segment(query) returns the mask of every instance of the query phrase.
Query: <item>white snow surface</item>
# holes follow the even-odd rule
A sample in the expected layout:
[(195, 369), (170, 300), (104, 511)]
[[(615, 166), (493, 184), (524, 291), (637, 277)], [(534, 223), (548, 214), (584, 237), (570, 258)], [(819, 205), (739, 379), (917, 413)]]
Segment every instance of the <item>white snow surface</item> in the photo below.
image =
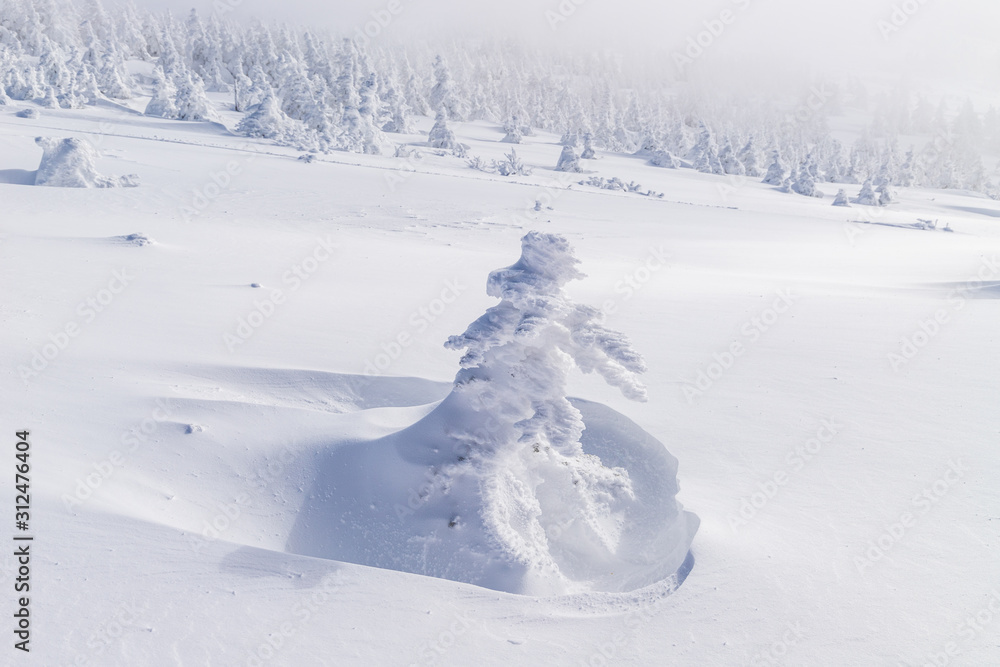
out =
[[(0, 249), (4, 424), (11, 452), (16, 430), (29, 429), (32, 446), (32, 652), (16, 665), (577, 665), (932, 664), (948, 651), (949, 664), (994, 665), (1000, 656), (997, 571), (1000, 459), (997, 453), (1000, 364), (994, 350), (1000, 325), (997, 202), (967, 192), (905, 189), (867, 225), (868, 210), (783, 193), (752, 179), (724, 189), (725, 177), (647, 165), (640, 157), (606, 154), (587, 168), (664, 192), (663, 199), (579, 186), (553, 170), (561, 150), (558, 135), (525, 136), (517, 152), (535, 173), (509, 178), (471, 170), (462, 159), (425, 150), (420, 160), (333, 152), (305, 164), (295, 151), (227, 133), (218, 125), (163, 120), (107, 105), (80, 110), (50, 109), (35, 123), (0, 112)], [(572, 373), (566, 379), (585, 424), (582, 449), (628, 471), (637, 497), (674, 497), (701, 519), (685, 578), (585, 572), (608, 585), (562, 594), (517, 594), (400, 570), (426, 553), (433, 574), (448, 576), (434, 532), (423, 542), (389, 532), (401, 524), (383, 501), (423, 487), (427, 461), (407, 461), (394, 448), (418, 424), (441, 425), (460, 355), (442, 344), (497, 302), (482, 289), (488, 270), (509, 264), (524, 233), (535, 229), (569, 238), (588, 276), (565, 287), (575, 302), (597, 305), (645, 358), (648, 403), (632, 403), (592, 375)], [(24, 188), (37, 159), (38, 122), (52, 136), (85, 138), (99, 145), (98, 172), (140, 174), (142, 188)], [(459, 140), (487, 159), (503, 156), (502, 127), (477, 122), (449, 124)], [(9, 610), (17, 563), (7, 548), (0, 566)], [(420, 506), (429, 519), (452, 518), (443, 494)], [(406, 143), (424, 144), (433, 120), (420, 117)], [(951, 226), (948, 235), (911, 226), (919, 217)], [(222, 97), (214, 98), (227, 128), (239, 122)], [(121, 242), (140, 228), (155, 244)], [(6, 483), (0, 500), (12, 510), (15, 489)], [(836, 183), (854, 200), (860, 186)]]

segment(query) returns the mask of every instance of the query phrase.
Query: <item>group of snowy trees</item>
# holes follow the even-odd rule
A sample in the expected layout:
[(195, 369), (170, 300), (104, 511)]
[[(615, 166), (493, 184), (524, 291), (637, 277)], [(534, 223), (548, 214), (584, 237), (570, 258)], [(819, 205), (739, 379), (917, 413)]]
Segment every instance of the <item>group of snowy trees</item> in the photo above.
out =
[[(979, 157), (984, 147), (1000, 148), (1000, 114), (993, 108), (979, 115), (969, 102), (957, 110), (902, 91), (871, 96), (857, 80), (834, 90), (820, 107), (790, 114), (786, 105), (755, 99), (725, 99), (702, 90), (670, 86), (670, 73), (651, 64), (628, 68), (615, 55), (536, 52), (510, 42), (451, 43), (434, 50), (423, 43), (404, 46), (374, 43), (368, 51), (355, 42), (258, 23), (248, 26), (193, 12), (181, 21), (169, 13), (140, 12), (128, 2), (108, 11), (96, 0), (77, 6), (69, 0), (0, 0), (0, 105), (12, 100), (33, 101), (48, 107), (77, 108), (104, 98), (115, 100), (150, 94), (145, 113), (172, 119), (211, 120), (218, 116), (208, 93), (226, 93), (232, 109), (246, 114), (237, 131), (312, 151), (392, 152), (391, 135), (412, 133), (414, 115), (436, 118), (429, 144), (454, 151), (458, 145), (448, 123), (486, 119), (502, 127), (502, 142), (519, 143), (536, 128), (563, 135), (560, 169), (577, 170), (574, 158), (594, 158), (596, 150), (645, 154), (653, 164), (669, 168), (688, 167), (712, 174), (758, 178), (790, 191), (810, 195), (821, 182), (860, 183), (883, 178), (892, 186), (963, 188), (994, 194), (995, 188)], [(825, 120), (847, 103), (875, 111), (870, 129), (849, 148), (831, 137)], [(904, 153), (899, 139), (915, 133), (925, 145)]]

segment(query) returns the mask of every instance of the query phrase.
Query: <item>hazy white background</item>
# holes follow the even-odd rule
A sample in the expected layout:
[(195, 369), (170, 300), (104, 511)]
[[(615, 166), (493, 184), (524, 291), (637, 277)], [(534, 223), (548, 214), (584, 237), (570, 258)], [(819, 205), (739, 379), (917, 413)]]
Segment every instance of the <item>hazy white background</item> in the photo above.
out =
[[(553, 31), (547, 11), (560, 13), (560, 0), (506, 0), (502, 2), (457, 2), (453, 0), (399, 0), (403, 9), (378, 38), (455, 35), (515, 35), (555, 48), (610, 48), (668, 57), (686, 46), (686, 39), (704, 29), (703, 22), (717, 18), (722, 10), (730, 9), (737, 18), (696, 63), (699, 70), (753, 67), (763, 78), (788, 69), (912, 74), (967, 80), (994, 90), (1000, 81), (1000, 3), (990, 0), (844, 0), (818, 2), (814, 0), (725, 0), (713, 1), (585, 0), (578, 6), (567, 0), (561, 6), (574, 9)], [(225, 16), (241, 20), (261, 19), (313, 25), (347, 35), (371, 19), (371, 12), (385, 9), (388, 0), (282, 0), (227, 0), (237, 6)], [(175, 11), (182, 14), (194, 7), (205, 16), (226, 1), (136, 0), (141, 6)], [(895, 7), (910, 10), (905, 23), (886, 40), (877, 23), (881, 20), (890, 21)]]

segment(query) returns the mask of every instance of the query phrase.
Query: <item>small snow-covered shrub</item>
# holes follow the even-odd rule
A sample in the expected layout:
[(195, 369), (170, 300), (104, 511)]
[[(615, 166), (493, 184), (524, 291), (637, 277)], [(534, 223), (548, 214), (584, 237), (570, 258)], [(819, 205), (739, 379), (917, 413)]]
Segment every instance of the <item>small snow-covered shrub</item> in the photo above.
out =
[(523, 163), (517, 155), (513, 148), (511, 152), (505, 155), (505, 159), (501, 161), (493, 160), (487, 161), (477, 155), (467, 160), (470, 168), (487, 173), (493, 173), (505, 176), (510, 176), (519, 175), (526, 176), (532, 174), (532, 169)]
[(522, 175), (526, 176), (532, 173), (531, 168), (526, 166), (518, 157), (515, 150), (513, 148), (510, 153), (506, 154), (504, 160), (497, 162), (497, 172), (501, 175), (505, 176)]
[(609, 179), (597, 176), (593, 176), (577, 183), (608, 190), (616, 190), (648, 196), (660, 198), (664, 198), (664, 193), (646, 189), (640, 184), (634, 181), (626, 183), (617, 177), (613, 177)]

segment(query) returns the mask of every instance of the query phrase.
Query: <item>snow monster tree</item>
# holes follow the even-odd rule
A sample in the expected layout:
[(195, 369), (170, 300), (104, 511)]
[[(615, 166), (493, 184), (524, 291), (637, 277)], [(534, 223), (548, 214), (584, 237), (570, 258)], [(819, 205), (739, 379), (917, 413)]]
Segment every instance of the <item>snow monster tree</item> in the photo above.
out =
[(499, 300), (460, 335), (449, 338), (446, 347), (465, 351), (452, 391), (415, 424), (381, 439), (336, 450), (330, 468), (331, 480), (319, 494), (316, 506), (304, 508), (303, 525), (333, 525), (337, 528), (318, 539), (313, 529), (292, 539), (291, 551), (446, 578), (515, 593), (549, 595), (591, 590), (622, 592), (650, 585), (675, 586), (690, 565), (689, 548), (699, 521), (675, 502), (677, 462), (658, 441), (612, 408), (566, 397), (571, 370), (597, 373), (631, 400), (646, 400), (646, 389), (637, 378), (647, 367), (626, 337), (603, 326), (601, 310), (571, 302), (563, 288), (568, 281), (583, 277), (566, 238), (532, 231), (522, 238), (522, 257), (513, 265), (490, 273), (486, 292)]

